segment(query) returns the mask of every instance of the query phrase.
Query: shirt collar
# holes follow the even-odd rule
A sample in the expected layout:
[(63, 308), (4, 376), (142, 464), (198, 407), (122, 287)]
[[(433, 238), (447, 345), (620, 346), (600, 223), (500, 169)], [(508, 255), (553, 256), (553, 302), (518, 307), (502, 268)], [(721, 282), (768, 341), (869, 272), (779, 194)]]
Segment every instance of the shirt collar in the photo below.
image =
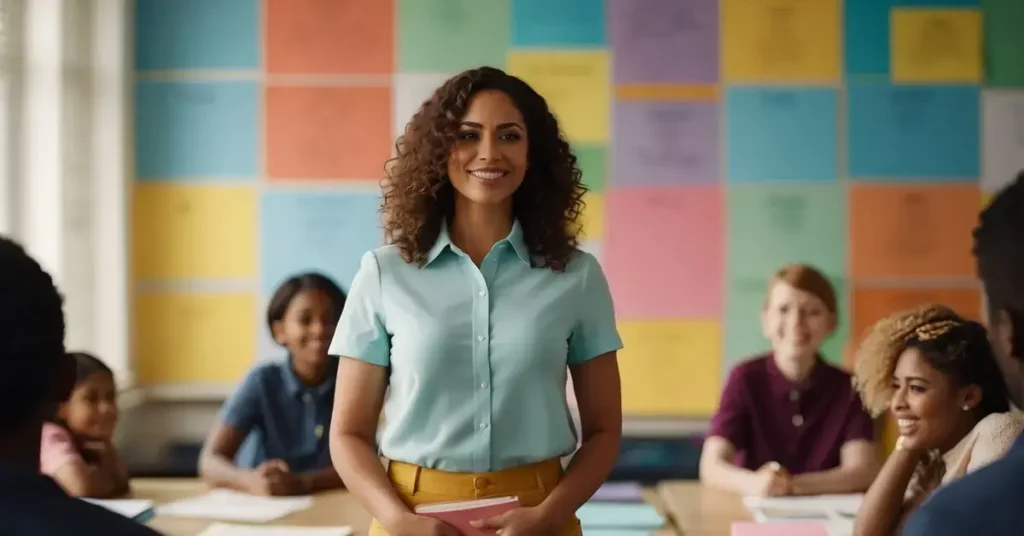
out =
[(281, 369), (283, 381), (288, 394), (293, 397), (297, 397), (305, 393), (310, 393), (318, 397), (323, 397), (333, 392), (339, 360), (339, 358), (334, 356), (328, 356), (328, 366), (324, 379), (319, 385), (313, 386), (305, 386), (295, 373), (291, 363), (292, 357), (289, 355), (288, 359), (281, 364)]
[[(532, 266), (531, 257), (523, 236), (522, 226), (517, 218), (514, 222), (511, 230), (507, 237), (495, 244), (496, 248), (505, 243), (509, 243), (518, 257), (528, 266)], [(451, 240), (446, 219), (442, 220), (438, 237), (434, 244), (427, 254), (426, 265), (431, 264), (446, 249), (456, 250), (456, 248)]]
[(806, 392), (810, 390), (819, 382), (826, 371), (825, 368), (827, 366), (818, 354), (815, 358), (815, 365), (809, 376), (803, 381), (798, 383), (790, 381), (778, 368), (773, 354), (769, 354), (766, 359), (768, 376), (768, 384), (773, 394), (781, 396), (789, 396), (794, 391)]

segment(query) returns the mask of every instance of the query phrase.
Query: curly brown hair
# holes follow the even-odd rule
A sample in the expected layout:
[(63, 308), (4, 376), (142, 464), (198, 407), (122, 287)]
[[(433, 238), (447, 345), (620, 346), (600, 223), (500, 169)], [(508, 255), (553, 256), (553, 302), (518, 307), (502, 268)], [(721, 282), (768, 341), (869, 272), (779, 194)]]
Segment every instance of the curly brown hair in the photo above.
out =
[(442, 222), (451, 220), (454, 204), (454, 189), (447, 176), (447, 164), (461, 121), (474, 95), (483, 90), (498, 90), (508, 95), (522, 114), (528, 135), (528, 167), (523, 182), (513, 196), (513, 211), (522, 228), (524, 241), (536, 263), (559, 272), (563, 270), (578, 247), (579, 219), (584, 206), (582, 198), (586, 192), (577, 160), (543, 97), (522, 80), (493, 67), (483, 67), (463, 72), (447, 80), (420, 107), (395, 143), (396, 156), (388, 160), (383, 182), (382, 221), (387, 241), (397, 245), (405, 261), (422, 266), (440, 233)]
[(893, 392), (892, 379), (899, 356), (908, 348), (917, 348), (932, 367), (950, 376), (957, 385), (977, 385), (983, 390), (982, 401), (978, 408), (983, 415), (1009, 411), (1008, 394), (987, 337), (985, 328), (976, 322), (965, 319), (947, 306), (931, 304), (889, 316), (875, 323), (868, 331), (857, 352), (852, 382), (859, 393), (865, 407), (876, 417), (888, 409)]

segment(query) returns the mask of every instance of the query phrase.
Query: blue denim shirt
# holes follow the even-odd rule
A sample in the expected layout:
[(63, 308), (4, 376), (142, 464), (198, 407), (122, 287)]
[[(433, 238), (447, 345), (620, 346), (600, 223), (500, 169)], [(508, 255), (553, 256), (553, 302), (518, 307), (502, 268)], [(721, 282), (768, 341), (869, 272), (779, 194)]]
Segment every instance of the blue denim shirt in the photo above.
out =
[(1020, 437), (1004, 458), (963, 477), (939, 490), (910, 517), (903, 531), (903, 536), (961, 536), (965, 535), (992, 536), (1018, 536), (1024, 534), (1024, 437)]
[(288, 463), (292, 471), (303, 472), (325, 468), (331, 465), (328, 438), (338, 363), (337, 358), (332, 358), (325, 379), (317, 386), (305, 386), (294, 373), (289, 360), (260, 364), (251, 371), (234, 394), (223, 406), (221, 418), (224, 425), (231, 426), (247, 436), (234, 461), (241, 467), (252, 468), (269, 459), (281, 459)]

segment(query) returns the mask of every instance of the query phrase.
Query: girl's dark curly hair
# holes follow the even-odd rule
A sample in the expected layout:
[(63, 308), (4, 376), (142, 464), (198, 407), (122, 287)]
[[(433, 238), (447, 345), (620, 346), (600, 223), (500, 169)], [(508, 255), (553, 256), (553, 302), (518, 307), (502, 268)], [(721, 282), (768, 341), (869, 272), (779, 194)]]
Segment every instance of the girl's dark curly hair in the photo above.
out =
[(387, 241), (397, 245), (406, 262), (424, 265), (428, 252), (438, 238), (442, 222), (451, 220), (454, 204), (454, 189), (447, 176), (448, 159), (455, 142), (459, 127), (473, 96), (483, 90), (498, 90), (509, 96), (525, 119), (528, 142), (528, 167), (523, 182), (513, 196), (513, 211), (522, 228), (524, 240), (535, 262), (556, 271), (563, 271), (578, 246), (579, 218), (584, 206), (582, 198), (586, 191), (576, 157), (572, 152), (545, 100), (524, 81), (493, 67), (482, 67), (463, 72), (446, 81), (418, 110), (396, 142), (396, 156), (388, 161), (383, 182), (382, 220)]
[(876, 417), (887, 409), (893, 393), (892, 378), (899, 357), (906, 348), (917, 348), (931, 366), (952, 378), (956, 385), (978, 385), (982, 390), (982, 401), (978, 409), (982, 415), (1009, 412), (1009, 395), (997, 364), (984, 327), (976, 322), (965, 319), (948, 307), (932, 304), (889, 316), (879, 321), (870, 328), (858, 351), (854, 368), (853, 383), (859, 393), (866, 408)]

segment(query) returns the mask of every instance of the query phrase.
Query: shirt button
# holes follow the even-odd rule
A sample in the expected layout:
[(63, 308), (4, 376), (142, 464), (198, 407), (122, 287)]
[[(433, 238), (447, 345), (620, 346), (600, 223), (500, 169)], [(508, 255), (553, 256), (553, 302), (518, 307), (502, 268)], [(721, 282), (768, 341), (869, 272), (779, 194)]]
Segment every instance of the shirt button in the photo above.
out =
[(792, 421), (793, 425), (797, 427), (800, 427), (804, 422), (804, 418), (800, 415), (798, 414), (793, 416)]
[(487, 389), (488, 387), (488, 383), (486, 382), (482, 383), (481, 383), (480, 387), (483, 389)]
[(305, 393), (303, 397), (304, 402), (308, 404), (312, 402), (312, 398), (310, 394), (309, 393)]
[(799, 398), (799, 391), (794, 389), (790, 393), (790, 400), (796, 402)]
[(487, 295), (487, 291), (483, 290), (482, 290), (478, 292), (479, 296), (483, 297)]
[(488, 428), (488, 423), (486, 422), (481, 422), (479, 426), (480, 426), (480, 429), (484, 429)]
[(481, 342), (486, 340), (486, 337), (483, 335), (479, 335), (477, 338), (478, 341), (482, 341)]

